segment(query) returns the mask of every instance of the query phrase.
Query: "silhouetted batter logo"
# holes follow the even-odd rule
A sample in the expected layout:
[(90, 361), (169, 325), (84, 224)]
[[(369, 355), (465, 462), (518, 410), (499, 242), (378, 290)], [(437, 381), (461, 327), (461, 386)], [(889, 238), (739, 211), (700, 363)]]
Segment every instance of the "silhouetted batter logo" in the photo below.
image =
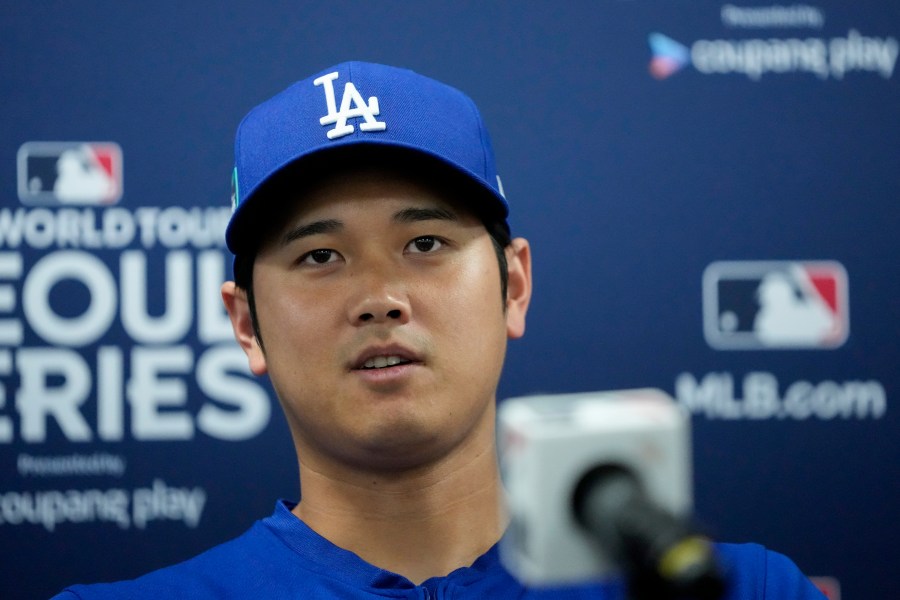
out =
[(707, 341), (712, 347), (720, 349), (825, 349), (842, 346), (849, 334), (848, 289), (846, 272), (840, 263), (829, 261), (804, 262), (782, 261), (723, 261), (710, 264), (703, 275), (704, 333)]
[(122, 152), (118, 144), (107, 142), (27, 142), (20, 147), (17, 158), (19, 199), (25, 204), (43, 206), (68, 205), (109, 205), (117, 203), (122, 195)]

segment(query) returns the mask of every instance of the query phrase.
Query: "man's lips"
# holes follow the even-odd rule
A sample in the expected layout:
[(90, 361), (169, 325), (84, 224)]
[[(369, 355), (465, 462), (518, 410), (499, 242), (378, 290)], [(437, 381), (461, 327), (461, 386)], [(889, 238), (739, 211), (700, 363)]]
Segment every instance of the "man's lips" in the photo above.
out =
[(423, 359), (419, 354), (412, 350), (399, 345), (387, 345), (367, 348), (355, 357), (350, 366), (351, 370), (375, 370), (393, 366), (410, 364), (415, 363), (422, 363)]
[(364, 369), (376, 369), (383, 368), (400, 364), (409, 364), (409, 361), (399, 356), (379, 356), (369, 359), (364, 362), (361, 368)]

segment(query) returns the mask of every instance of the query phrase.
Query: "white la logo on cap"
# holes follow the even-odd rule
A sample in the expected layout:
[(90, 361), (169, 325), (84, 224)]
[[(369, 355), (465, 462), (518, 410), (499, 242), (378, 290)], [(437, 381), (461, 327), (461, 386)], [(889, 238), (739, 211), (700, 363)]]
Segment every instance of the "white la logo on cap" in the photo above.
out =
[(349, 118), (362, 117), (365, 121), (359, 124), (360, 131), (382, 131), (386, 129), (386, 123), (375, 119), (379, 112), (378, 98), (372, 95), (366, 103), (352, 82), (346, 82), (344, 89), (340, 110), (337, 110), (333, 82), (339, 77), (339, 72), (333, 72), (315, 79), (313, 83), (317, 86), (322, 85), (325, 91), (328, 114), (320, 118), (320, 125), (326, 125), (335, 124), (335, 127), (327, 132), (327, 138), (334, 139), (353, 133), (354, 127), (346, 122)]

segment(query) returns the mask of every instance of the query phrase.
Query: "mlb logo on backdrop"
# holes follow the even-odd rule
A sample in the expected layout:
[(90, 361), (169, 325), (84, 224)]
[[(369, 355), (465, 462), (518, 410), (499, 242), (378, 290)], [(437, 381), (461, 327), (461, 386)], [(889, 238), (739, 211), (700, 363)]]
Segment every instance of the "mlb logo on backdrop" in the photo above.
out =
[(122, 195), (123, 180), (122, 153), (120, 145), (110, 142), (27, 142), (19, 148), (17, 159), (18, 181), (18, 195), (23, 204), (37, 206), (80, 205), (109, 205), (117, 203)]
[(703, 276), (703, 312), (705, 337), (710, 346), (722, 350), (797, 349), (831, 349), (842, 346), (849, 334), (848, 281), (846, 271), (840, 263), (832, 261), (720, 261), (708, 265)]

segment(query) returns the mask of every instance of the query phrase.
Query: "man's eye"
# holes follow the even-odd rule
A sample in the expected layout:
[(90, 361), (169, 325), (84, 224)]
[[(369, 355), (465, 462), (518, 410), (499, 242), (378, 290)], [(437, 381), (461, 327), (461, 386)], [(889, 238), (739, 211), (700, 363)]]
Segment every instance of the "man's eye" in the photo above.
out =
[(339, 256), (336, 251), (329, 249), (317, 249), (307, 253), (301, 257), (299, 262), (303, 264), (324, 264), (336, 261)]
[(407, 247), (410, 252), (415, 253), (426, 253), (435, 251), (441, 248), (444, 244), (444, 242), (438, 238), (431, 236), (422, 236), (411, 241)]

